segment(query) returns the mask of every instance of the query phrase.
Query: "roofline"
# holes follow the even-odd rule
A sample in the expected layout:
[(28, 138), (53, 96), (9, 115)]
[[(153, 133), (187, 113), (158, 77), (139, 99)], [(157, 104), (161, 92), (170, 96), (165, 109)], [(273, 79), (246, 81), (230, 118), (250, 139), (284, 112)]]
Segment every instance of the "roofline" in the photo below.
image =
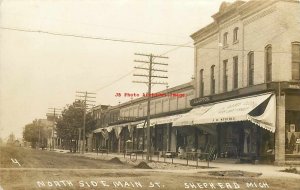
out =
[[(195, 87), (193, 85), (193, 81), (191, 81), (186, 83), (170, 88), (157, 92), (152, 92), (155, 93), (168, 93), (176, 91), (187, 88), (191, 88)], [(139, 98), (131, 100), (132, 101), (128, 101), (118, 105), (113, 106), (109, 106), (107, 110), (112, 110), (128, 106), (129, 105), (147, 100), (148, 97), (139, 97)], [(155, 97), (152, 99), (161, 98), (159, 97)]]
[[(234, 7), (229, 8), (228, 10), (222, 13), (219, 11), (211, 16), (214, 20), (214, 21), (202, 28), (190, 35), (190, 37), (194, 40), (195, 44), (199, 42), (216, 33), (219, 26), (219, 18), (228, 13), (231, 12), (231, 14), (241, 15), (241, 16), (245, 15), (250, 12), (249, 8), (259, 6), (258, 8), (263, 6), (266, 5), (271, 5), (278, 2), (300, 3), (300, 1), (298, 0), (271, 0), (265, 1), (253, 0), (249, 0), (251, 1), (244, 2), (244, 3)], [(201, 36), (202, 36), (201, 40), (197, 39)], [(213, 31), (216, 30), (215, 32)]]

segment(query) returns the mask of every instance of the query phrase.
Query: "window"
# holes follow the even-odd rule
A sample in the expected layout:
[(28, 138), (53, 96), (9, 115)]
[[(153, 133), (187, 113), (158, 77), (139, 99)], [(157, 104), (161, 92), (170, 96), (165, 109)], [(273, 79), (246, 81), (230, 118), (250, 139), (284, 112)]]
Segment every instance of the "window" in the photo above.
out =
[(238, 56), (234, 56), (236, 57), (233, 57), (233, 86), (234, 90), (236, 88), (238, 88)]
[(295, 80), (300, 80), (300, 44), (298, 41), (297, 43), (293, 43), (292, 46), (292, 79)]
[(200, 77), (199, 75), (200, 79), (200, 97), (203, 97), (204, 95), (204, 84), (203, 77), (204, 71), (202, 68), (200, 71)]
[(233, 43), (238, 42), (238, 27), (236, 27), (233, 32)]
[(224, 48), (226, 46), (228, 46), (227, 40), (228, 36), (228, 35), (227, 31), (225, 34), (224, 32), (223, 39), (223, 44)]
[(248, 85), (253, 85), (254, 83), (254, 52), (249, 52), (248, 57)]
[(228, 61), (229, 60), (224, 60), (223, 63), (223, 90), (225, 93), (228, 89), (227, 87), (228, 85), (228, 69), (227, 71), (228, 67), (227, 69)]
[(212, 65), (211, 68), (211, 94), (215, 94), (215, 80), (214, 71), (215, 65)]
[(266, 46), (265, 51), (265, 60), (266, 68), (265, 66), (266, 72), (266, 82), (268, 82), (272, 81), (272, 47), (273, 46), (270, 45)]

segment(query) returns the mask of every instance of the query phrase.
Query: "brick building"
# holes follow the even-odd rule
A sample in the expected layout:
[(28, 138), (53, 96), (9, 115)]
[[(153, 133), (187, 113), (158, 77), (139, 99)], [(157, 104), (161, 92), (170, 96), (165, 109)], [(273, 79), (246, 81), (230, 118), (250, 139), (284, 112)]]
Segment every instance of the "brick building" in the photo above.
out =
[(191, 35), (195, 48), (194, 80), (195, 97), (191, 102), (193, 108), (186, 117), (175, 122), (175, 126), (188, 129), (196, 126), (203, 131), (194, 146), (204, 148), (209, 144), (215, 146), (218, 157), (227, 158), (233, 158), (245, 160), (275, 160), (275, 164), (283, 164), (291, 160), (299, 159), (300, 153), (300, 39), (300, 6), (299, 1), (289, 0), (279, 0), (259, 1), (251, 0), (246, 2), (242, 1), (231, 3), (222, 2), (219, 11), (211, 17), (215, 20), (210, 24)]
[[(146, 94), (140, 94), (140, 98), (135, 99), (115, 106), (106, 107), (104, 110), (103, 107), (99, 107), (94, 108), (95, 115), (99, 116), (97, 124), (97, 128), (94, 132), (93, 139), (95, 140), (90, 141), (90, 145), (94, 149), (98, 148), (107, 149), (111, 152), (123, 152), (126, 148), (126, 142), (130, 142), (131, 149), (138, 151), (143, 151), (147, 148), (146, 131), (147, 103), (148, 98)], [(192, 83), (191, 82), (151, 94), (150, 110), (151, 118), (150, 122), (151, 124), (151, 135), (152, 151), (177, 151), (177, 132), (175, 128), (173, 130), (172, 125), (173, 121), (183, 116), (183, 114), (191, 110), (190, 101), (194, 96), (194, 91)]]

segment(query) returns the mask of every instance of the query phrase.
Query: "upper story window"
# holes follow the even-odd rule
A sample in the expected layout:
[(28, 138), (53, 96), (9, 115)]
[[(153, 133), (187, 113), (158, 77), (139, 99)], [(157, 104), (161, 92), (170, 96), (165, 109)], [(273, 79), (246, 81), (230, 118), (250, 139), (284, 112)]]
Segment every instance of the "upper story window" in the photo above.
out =
[(215, 65), (212, 65), (211, 68), (211, 94), (215, 94), (215, 75), (214, 71), (215, 69)]
[(225, 93), (228, 89), (228, 60), (224, 60), (223, 63), (223, 90)]
[(236, 57), (233, 57), (233, 86), (234, 90), (236, 88), (238, 88), (238, 56), (234, 56)]
[(202, 69), (201, 68), (199, 78), (200, 82), (199, 80), (200, 84), (199, 88), (200, 86), (200, 97), (203, 97), (204, 95), (204, 79), (203, 81), (204, 70)]
[(248, 85), (253, 85), (254, 83), (254, 52), (249, 52), (248, 55)]
[(225, 34), (224, 32), (223, 39), (223, 47), (229, 46), (228, 45), (228, 32), (226, 32)]
[(270, 45), (266, 46), (265, 51), (265, 60), (266, 68), (265, 66), (266, 72), (266, 82), (268, 82), (272, 81), (272, 47), (273, 46)]
[(292, 79), (295, 80), (300, 80), (300, 44), (299, 42), (295, 42), (293, 43), (292, 44)]
[(239, 28), (237, 26), (233, 31), (233, 43), (239, 42), (238, 41), (238, 32)]

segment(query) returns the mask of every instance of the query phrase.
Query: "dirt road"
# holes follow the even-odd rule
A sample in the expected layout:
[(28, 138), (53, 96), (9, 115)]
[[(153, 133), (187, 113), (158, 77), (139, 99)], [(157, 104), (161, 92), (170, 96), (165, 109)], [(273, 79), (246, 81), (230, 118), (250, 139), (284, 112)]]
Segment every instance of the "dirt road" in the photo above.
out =
[[(126, 163), (122, 164), (112, 163), (107, 161), (91, 159), (70, 155), (45, 151), (20, 148), (14, 148), (0, 147), (0, 185), (4, 190), (11, 189), (70, 189), (168, 189), (240, 189), (269, 189), (280, 190), (284, 189), (299, 190), (299, 179), (293, 178), (267, 178), (257, 175), (249, 175), (245, 178), (237, 172), (232, 176), (211, 174), (208, 172), (203, 172), (199, 169), (190, 173), (185, 171), (180, 170), (171, 172), (151, 169), (136, 169), (131, 165)], [(11, 161), (11, 157), (17, 160), (21, 166)]]

